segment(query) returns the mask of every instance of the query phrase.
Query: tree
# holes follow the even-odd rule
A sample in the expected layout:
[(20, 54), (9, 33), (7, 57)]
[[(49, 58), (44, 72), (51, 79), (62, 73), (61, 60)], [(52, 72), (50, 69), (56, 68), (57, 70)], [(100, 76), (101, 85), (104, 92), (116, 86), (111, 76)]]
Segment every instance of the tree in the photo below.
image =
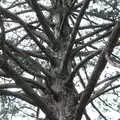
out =
[[(90, 120), (92, 116), (88, 113), (90, 109), (95, 109), (103, 119), (107, 120), (107, 119), (103, 112), (103, 108), (99, 109), (99, 104), (100, 102), (107, 106), (106, 109), (112, 109), (113, 102), (107, 100), (109, 99), (108, 92), (112, 96), (118, 96), (112, 100), (115, 104), (119, 98), (118, 90), (119, 92), (119, 80), (120, 74), (119, 69), (119, 50), (120, 20), (119, 22), (120, 11), (119, 7), (120, 3), (118, 0), (99, 0), (101, 1), (93, 0), (43, 0), (14, 0), (10, 2), (1, 0), (0, 13), (0, 26), (1, 30), (0, 37), (0, 75), (1, 77), (0, 92), (2, 103), (6, 104), (10, 101), (13, 109), (15, 114), (21, 110), (15, 107), (14, 101), (19, 99), (26, 102), (23, 106), (27, 108), (27, 106), (32, 105), (36, 107), (32, 109), (37, 113), (35, 117), (39, 120), (39, 110), (42, 110), (46, 116), (43, 120), (79, 120), (83, 119)], [(111, 71), (111, 65), (118, 68)], [(92, 105), (89, 109), (86, 106)], [(119, 108), (118, 103), (116, 107)], [(108, 98), (104, 97), (108, 95)], [(24, 102), (20, 102), (21, 105)], [(1, 115), (5, 112), (4, 110)]]

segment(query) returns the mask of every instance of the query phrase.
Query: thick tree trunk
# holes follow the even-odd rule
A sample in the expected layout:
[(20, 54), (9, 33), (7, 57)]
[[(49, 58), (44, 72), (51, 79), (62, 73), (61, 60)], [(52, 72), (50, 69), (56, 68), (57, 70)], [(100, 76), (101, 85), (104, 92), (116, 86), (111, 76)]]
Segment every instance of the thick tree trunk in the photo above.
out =
[(61, 67), (63, 67), (63, 63), (65, 54), (67, 48), (70, 35), (71, 29), (68, 22), (68, 13), (67, 8), (69, 6), (65, 6), (62, 2), (62, 4), (57, 1), (56, 8), (57, 12), (53, 15), (52, 20), (55, 24), (54, 32), (55, 36), (56, 39), (59, 44), (59, 48), (56, 52), (57, 66), (53, 67), (51, 65), (51, 73), (53, 74), (54, 78), (54, 80), (51, 80), (51, 86), (50, 86), (53, 91), (54, 91), (55, 95), (56, 96), (49, 96), (50, 100), (49, 102), (48, 100), (48, 105), (53, 112), (56, 117), (59, 120), (74, 120), (75, 116), (75, 113), (77, 105), (76, 95), (77, 93), (75, 90), (75, 88), (71, 88), (74, 86), (72, 85), (69, 87), (68, 88), (65, 84), (65, 80), (66, 82), (69, 74), (70, 74), (71, 70), (71, 63), (70, 59), (68, 65), (69, 67), (69, 68), (67, 67), (65, 71), (63, 72)]
[(53, 110), (54, 115), (59, 119), (57, 120), (74, 120), (75, 116), (76, 113), (75, 113), (77, 106), (77, 99), (75, 91), (72, 91), (72, 90), (68, 88), (64, 88), (64, 85), (63, 87), (61, 82), (57, 82), (59, 83), (55, 83), (52, 87), (52, 89), (56, 92), (57, 90), (57, 100), (53, 97), (50, 98), (50, 100), (51, 102), (48, 101), (48, 106), (49, 106), (51, 110)]

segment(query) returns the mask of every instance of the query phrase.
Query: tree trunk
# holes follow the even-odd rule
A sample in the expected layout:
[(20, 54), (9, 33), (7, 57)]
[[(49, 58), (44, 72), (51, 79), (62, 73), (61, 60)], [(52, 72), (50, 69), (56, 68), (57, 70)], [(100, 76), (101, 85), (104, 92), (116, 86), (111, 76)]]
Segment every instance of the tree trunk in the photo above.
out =
[[(76, 114), (75, 112), (77, 109), (76, 110), (77, 106), (77, 99), (76, 95), (77, 97), (76, 93), (77, 95), (76, 91), (73, 91), (71, 87), (71, 89), (64, 86), (63, 85), (63, 80), (59, 79), (58, 79), (55, 81), (57, 82), (52, 85), (52, 89), (57, 93), (57, 96), (49, 96), (49, 98), (48, 105), (53, 112), (53, 113), (56, 117), (57, 118), (59, 119), (57, 120), (74, 120), (75, 118), (75, 114)], [(55, 98), (56, 97), (58, 98)]]
[(69, 74), (70, 74), (71, 70), (71, 62), (70, 58), (69, 61), (65, 70), (66, 71), (62, 71), (63, 63), (65, 54), (66, 54), (65, 52), (67, 48), (68, 44), (68, 40), (70, 36), (71, 28), (69, 25), (68, 20), (68, 6), (63, 5), (63, 2), (62, 4), (57, 1), (56, 7), (56, 11), (58, 11), (52, 15), (52, 22), (56, 23), (55, 24), (54, 32), (55, 36), (56, 39), (59, 44), (58, 50), (56, 50), (56, 56), (55, 56), (57, 59), (57, 64), (54, 68), (54, 66), (51, 66), (51, 72), (53, 75), (51, 76), (54, 76), (54, 80), (51, 80), (51, 85), (50, 87), (55, 94), (55, 96), (49, 96), (50, 100), (48, 101), (48, 105), (53, 111), (53, 112), (58, 120), (74, 120), (75, 116), (75, 113), (77, 105), (77, 98), (76, 100), (77, 93), (74, 87), (73, 88), (73, 84), (69, 86), (66, 86), (65, 84), (65, 80), (66, 82)]

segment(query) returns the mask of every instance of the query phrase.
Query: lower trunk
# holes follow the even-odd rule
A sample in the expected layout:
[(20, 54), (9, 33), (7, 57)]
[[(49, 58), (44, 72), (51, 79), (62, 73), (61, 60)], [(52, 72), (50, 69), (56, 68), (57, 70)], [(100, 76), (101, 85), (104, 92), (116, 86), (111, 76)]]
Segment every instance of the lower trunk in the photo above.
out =
[[(52, 88), (57, 94), (58, 99), (56, 101), (55, 99), (52, 95), (49, 102), (48, 100), (48, 105), (53, 112), (53, 113), (56, 117), (59, 120), (74, 120), (75, 118), (75, 116), (76, 112), (75, 114), (77, 107), (77, 95), (76, 91), (72, 88), (65, 88), (65, 85), (63, 89), (62, 83), (61, 85), (59, 81), (59, 84), (56, 84), (52, 86)], [(60, 81), (60, 79), (58, 80)]]
[(50, 108), (53, 112), (55, 116), (56, 116), (58, 120), (74, 120), (75, 118), (76, 104), (73, 96), (73, 98), (66, 96), (62, 96), (65, 98), (62, 98), (62, 100), (58, 102), (52, 103), (54, 104), (49, 104)]

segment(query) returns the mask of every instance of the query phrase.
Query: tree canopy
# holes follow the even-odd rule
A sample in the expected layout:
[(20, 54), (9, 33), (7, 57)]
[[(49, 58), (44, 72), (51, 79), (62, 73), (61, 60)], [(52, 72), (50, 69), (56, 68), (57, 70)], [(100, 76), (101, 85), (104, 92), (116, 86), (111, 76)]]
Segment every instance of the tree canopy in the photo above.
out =
[[(120, 88), (120, 35), (120, 0), (45, 0), (0, 0), (0, 99), (1, 103), (0, 114), (0, 119), (8, 120), (13, 119), (15, 115), (22, 114), (25, 119), (27, 120), (27, 117), (32, 117), (29, 119), (44, 120), (93, 120), (94, 116), (90, 113), (97, 114), (96, 120), (108, 120), (109, 116), (105, 113), (114, 111), (118, 113), (120, 112), (120, 94), (119, 96)], [(44, 117), (40, 114), (43, 113)]]

